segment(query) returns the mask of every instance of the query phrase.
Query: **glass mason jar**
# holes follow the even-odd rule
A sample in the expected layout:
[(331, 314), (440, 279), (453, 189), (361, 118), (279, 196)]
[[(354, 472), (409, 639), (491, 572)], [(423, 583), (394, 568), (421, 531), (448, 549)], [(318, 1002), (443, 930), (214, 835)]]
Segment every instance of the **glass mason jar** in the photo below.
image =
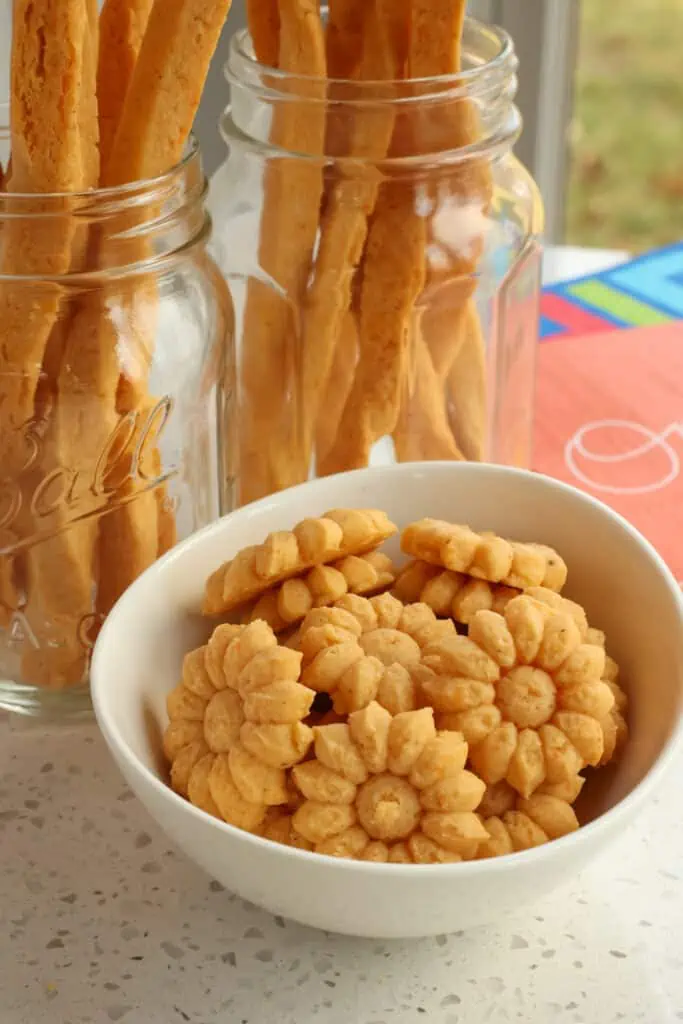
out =
[[(124, 589), (177, 539), (218, 518), (224, 506), (223, 439), (229, 427), (232, 387), (233, 321), (229, 293), (206, 248), (210, 222), (205, 209), (206, 182), (194, 142), (183, 161), (163, 177), (115, 189), (72, 195), (23, 195), (0, 191), (0, 706), (29, 714), (76, 714), (88, 709), (89, 655), (100, 624)], [(7, 167), (7, 132), (0, 135), (0, 161)]]
[(258, 64), (246, 32), (233, 38), (227, 68), (232, 100), (220, 123), (230, 156), (212, 179), (209, 204), (214, 223), (213, 250), (234, 298), (238, 345), (239, 434), (230, 451), (235, 504), (248, 502), (308, 478), (394, 460), (483, 460), (525, 467), (530, 460), (540, 281), (541, 197), (532, 179), (511, 152), (522, 124), (515, 104), (517, 61), (511, 39), (502, 31), (469, 20), (464, 30), (462, 74), (410, 81), (338, 81), (296, 76)]

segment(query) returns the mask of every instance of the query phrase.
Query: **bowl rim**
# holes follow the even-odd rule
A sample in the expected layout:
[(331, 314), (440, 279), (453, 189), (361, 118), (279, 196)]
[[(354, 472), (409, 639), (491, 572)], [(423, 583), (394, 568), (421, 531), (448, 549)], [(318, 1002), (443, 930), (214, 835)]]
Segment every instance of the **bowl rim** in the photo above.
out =
[(593, 507), (623, 529), (634, 543), (644, 550), (666, 581), (683, 630), (683, 590), (654, 546), (623, 516), (595, 497), (564, 482), (540, 473), (492, 464), (460, 463), (434, 461), (398, 463), (386, 466), (364, 468), (306, 482), (237, 509), (190, 535), (153, 564), (128, 588), (109, 613), (96, 642), (91, 663), (91, 693), (97, 723), (112, 753), (127, 764), (134, 774), (139, 774), (164, 799), (173, 802), (186, 813), (214, 827), (235, 840), (254, 845), (262, 850), (303, 860), (301, 866), (314, 862), (335, 866), (342, 872), (382, 875), (388, 870), (393, 878), (420, 877), (437, 872), (444, 879), (504, 873), (516, 865), (529, 867), (550, 857), (562, 856), (569, 847), (610, 832), (619, 820), (632, 818), (671, 767), (683, 743), (683, 712), (679, 717), (669, 737), (648, 773), (624, 798), (597, 818), (572, 833), (531, 849), (486, 859), (442, 864), (410, 864), (378, 863), (337, 858), (276, 843), (233, 826), (204, 812), (176, 793), (135, 755), (116, 726), (108, 719), (105, 696), (99, 681), (105, 674), (101, 666), (109, 635), (115, 635), (117, 618), (132, 594), (145, 585), (147, 579), (174, 561), (184, 559), (187, 551), (210, 534), (222, 532), (235, 519), (247, 520), (304, 489), (315, 490), (316, 486), (336, 480), (360, 481), (364, 478), (382, 476), (386, 478), (421, 473), (449, 472), (508, 477), (524, 485), (530, 483), (558, 490)]

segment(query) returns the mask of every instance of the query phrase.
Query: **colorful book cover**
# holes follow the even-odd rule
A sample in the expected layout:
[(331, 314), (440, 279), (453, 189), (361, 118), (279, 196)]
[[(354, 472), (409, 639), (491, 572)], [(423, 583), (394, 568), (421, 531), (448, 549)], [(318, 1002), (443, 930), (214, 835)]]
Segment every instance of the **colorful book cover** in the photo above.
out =
[(611, 505), (628, 519), (657, 547), (679, 580), (683, 582), (683, 245), (648, 255), (609, 272), (547, 289), (542, 300), (544, 344), (540, 345), (535, 441), (535, 469), (575, 485)]
[(683, 318), (683, 243), (648, 253), (627, 263), (597, 275), (593, 275), (552, 286), (544, 291), (541, 301), (541, 340), (557, 340), (568, 337), (606, 332), (611, 329), (655, 326), (675, 323)]

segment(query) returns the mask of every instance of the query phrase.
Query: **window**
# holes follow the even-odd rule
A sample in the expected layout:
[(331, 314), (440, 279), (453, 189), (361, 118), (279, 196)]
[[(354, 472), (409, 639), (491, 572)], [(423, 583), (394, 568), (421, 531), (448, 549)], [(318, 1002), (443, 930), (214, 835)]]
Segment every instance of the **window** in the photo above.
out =
[(503, 26), (514, 38), (520, 61), (518, 102), (526, 125), (516, 152), (533, 173), (542, 191), (546, 208), (546, 236), (549, 241), (559, 242), (563, 240), (565, 223), (565, 201), (569, 172), (569, 132), (571, 120), (577, 50), (579, 15), (579, 0), (470, 0), (469, 8), (474, 16)]

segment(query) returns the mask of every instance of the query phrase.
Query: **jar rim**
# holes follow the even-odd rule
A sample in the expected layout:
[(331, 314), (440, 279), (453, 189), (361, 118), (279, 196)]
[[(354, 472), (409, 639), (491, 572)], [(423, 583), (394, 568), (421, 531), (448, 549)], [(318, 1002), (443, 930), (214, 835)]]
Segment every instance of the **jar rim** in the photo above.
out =
[(428, 93), (423, 90), (432, 89), (441, 94), (454, 90), (470, 93), (480, 83), (485, 83), (491, 74), (516, 70), (516, 54), (514, 42), (509, 33), (500, 26), (486, 24), (468, 15), (465, 19), (465, 33), (487, 41), (492, 45), (493, 53), (489, 58), (474, 66), (457, 72), (431, 76), (390, 80), (365, 80), (294, 74), (259, 62), (254, 54), (248, 29), (243, 29), (235, 33), (230, 40), (230, 55), (223, 67), (224, 75), (229, 82), (235, 77), (235, 67), (248, 73), (267, 75), (271, 90), (279, 80), (290, 88), (293, 81), (307, 84), (324, 82), (328, 88), (351, 89), (357, 94), (375, 89), (389, 90), (409, 87), (410, 93), (400, 97), (401, 101), (423, 101)]
[[(0, 217), (3, 216), (3, 205), (11, 203), (16, 216), (22, 216), (20, 210), (22, 203), (35, 205), (36, 201), (62, 203), (67, 199), (75, 205), (124, 201), (133, 196), (148, 195), (150, 200), (154, 199), (157, 192), (163, 192), (186, 174), (189, 168), (200, 160), (201, 154), (199, 144), (194, 134), (190, 134), (185, 152), (179, 161), (167, 171), (160, 175), (151, 178), (141, 179), (116, 186), (99, 187), (87, 190), (71, 192), (0, 192)], [(9, 137), (9, 103), (0, 102), (0, 133), (6, 130)]]

